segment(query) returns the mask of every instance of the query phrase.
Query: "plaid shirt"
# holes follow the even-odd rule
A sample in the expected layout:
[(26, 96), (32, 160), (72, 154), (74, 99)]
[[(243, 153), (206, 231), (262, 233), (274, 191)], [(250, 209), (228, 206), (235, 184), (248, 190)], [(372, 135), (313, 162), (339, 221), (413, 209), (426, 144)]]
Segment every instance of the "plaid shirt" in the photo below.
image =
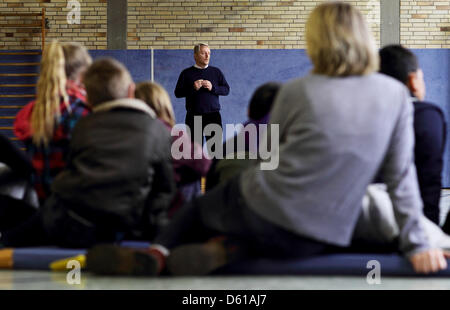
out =
[(68, 80), (67, 85), (67, 91), (70, 109), (68, 109), (62, 100), (60, 106), (61, 116), (57, 122), (53, 137), (47, 146), (33, 144), (30, 126), (31, 114), (35, 101), (31, 102), (18, 113), (14, 126), (14, 130), (17, 137), (25, 143), (28, 155), (31, 157), (35, 173), (32, 177), (32, 181), (34, 185), (41, 202), (49, 196), (51, 183), (56, 175), (65, 167), (68, 154), (72, 130), (80, 118), (89, 114), (91, 110), (86, 104), (86, 94), (84, 88)]

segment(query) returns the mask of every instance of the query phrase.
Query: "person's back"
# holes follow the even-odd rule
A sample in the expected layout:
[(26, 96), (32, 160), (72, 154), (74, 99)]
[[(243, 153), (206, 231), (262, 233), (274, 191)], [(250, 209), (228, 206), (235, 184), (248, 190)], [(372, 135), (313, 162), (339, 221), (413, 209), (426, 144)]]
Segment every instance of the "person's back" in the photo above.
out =
[[(151, 238), (159, 228), (166, 224), (167, 209), (174, 190), (173, 175), (170, 158), (170, 147), (171, 137), (162, 123), (156, 119), (153, 110), (143, 102), (126, 95), (134, 93), (134, 89), (124, 95), (114, 95), (104, 94), (109, 84), (122, 85), (133, 85), (126, 69), (115, 61), (107, 59), (95, 62), (86, 73), (85, 82), (90, 102), (93, 106), (93, 113), (79, 122), (73, 133), (68, 166), (55, 180), (52, 187), (54, 193), (43, 209), (45, 225), (58, 244), (88, 246), (97, 242), (116, 241), (124, 237), (133, 238)], [(81, 234), (76, 241), (72, 240), (77, 233)], [(98, 80), (103, 80), (106, 86), (101, 85)], [(125, 86), (120, 86), (118, 91)]]
[[(155, 166), (160, 165), (163, 160), (169, 161), (170, 149), (167, 131), (156, 119), (152, 119), (149, 115), (130, 107), (117, 107), (113, 109), (94, 113), (81, 120), (74, 131), (71, 151), (68, 166), (55, 180), (53, 190), (57, 195), (71, 204), (81, 213), (95, 210), (105, 215), (109, 214), (117, 220), (120, 225), (135, 225), (137, 219), (133, 216), (138, 216), (144, 212), (145, 201), (153, 186), (157, 187), (159, 182), (165, 180), (152, 180), (152, 174)], [(134, 212), (130, 213), (130, 208), (136, 208)]]
[(79, 119), (90, 113), (90, 108), (86, 103), (86, 94), (80, 78), (92, 60), (84, 47), (75, 43), (59, 43), (55, 40), (45, 48), (41, 61), (41, 69), (37, 87), (37, 99), (29, 103), (17, 114), (14, 126), (14, 132), (18, 139), (25, 143), (27, 152), (31, 159), (34, 167), (33, 182), (41, 203), (50, 195), (52, 181), (57, 174), (62, 171), (66, 164), (72, 130)]
[[(270, 124), (280, 124), (279, 167), (274, 170), (264, 170), (254, 169), (244, 172), (241, 178), (243, 194), (250, 206), (261, 215), (290, 230), (295, 231), (302, 235), (314, 235), (318, 240), (343, 245), (348, 245), (364, 192), (378, 170), (389, 148), (395, 147), (396, 137), (391, 138), (397, 125), (409, 125), (412, 120), (410, 116), (411, 108), (406, 90), (400, 83), (378, 74), (340, 78), (314, 74), (287, 84), (280, 92), (272, 112)], [(412, 154), (397, 160), (403, 161), (406, 168), (412, 159)]]

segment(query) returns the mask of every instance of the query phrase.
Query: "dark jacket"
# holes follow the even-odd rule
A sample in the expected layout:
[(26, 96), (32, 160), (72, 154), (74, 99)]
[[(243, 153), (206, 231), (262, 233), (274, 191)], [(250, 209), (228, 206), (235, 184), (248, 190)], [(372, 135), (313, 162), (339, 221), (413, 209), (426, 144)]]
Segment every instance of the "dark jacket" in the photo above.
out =
[(44, 205), (43, 212), (44, 227), (57, 244), (65, 246), (89, 246), (95, 243), (116, 241), (125, 238), (152, 238), (160, 228), (166, 224), (168, 207), (175, 190), (170, 152), (171, 138), (163, 124), (155, 118), (154, 113), (144, 102), (133, 99), (123, 99), (102, 104), (94, 109), (93, 114), (81, 120), (76, 126), (72, 137), (67, 168), (55, 178), (52, 188), (53, 193), (49, 202)]
[(415, 142), (415, 162), (421, 195), (424, 205), (424, 215), (435, 223), (439, 225), (439, 204), (442, 184), (441, 177), (443, 166), (443, 156), (446, 138), (446, 125), (444, 115), (441, 108), (434, 104), (421, 101), (414, 101), (414, 120)]

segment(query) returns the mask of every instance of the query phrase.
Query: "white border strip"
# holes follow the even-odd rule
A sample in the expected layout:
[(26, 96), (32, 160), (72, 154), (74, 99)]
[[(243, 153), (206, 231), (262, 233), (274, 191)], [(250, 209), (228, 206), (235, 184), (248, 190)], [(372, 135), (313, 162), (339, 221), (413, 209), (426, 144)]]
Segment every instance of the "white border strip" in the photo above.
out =
[(155, 49), (151, 48), (151, 80), (153, 83), (154, 79), (154, 50)]

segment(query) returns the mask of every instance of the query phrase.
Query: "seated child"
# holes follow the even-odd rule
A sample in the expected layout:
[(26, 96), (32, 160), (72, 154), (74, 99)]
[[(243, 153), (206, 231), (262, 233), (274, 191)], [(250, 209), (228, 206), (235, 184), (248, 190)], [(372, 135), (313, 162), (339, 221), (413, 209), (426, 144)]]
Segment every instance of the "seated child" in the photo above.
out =
[[(30, 180), (35, 192), (27, 187), (22, 188), (31, 196), (20, 201), (7, 197), (3, 197), (0, 206), (0, 231), (3, 235), (0, 239), (0, 243), (7, 243), (11, 242), (17, 246), (44, 242), (42, 227), (36, 206), (43, 204), (50, 194), (51, 190), (51, 185), (55, 176), (64, 169), (67, 161), (72, 130), (79, 119), (89, 114), (92, 110), (86, 103), (86, 94), (82, 81), (85, 70), (92, 62), (90, 55), (82, 45), (73, 42), (61, 43), (55, 40), (45, 47), (41, 60), (40, 71), (37, 87), (36, 100), (32, 101), (21, 109), (17, 115), (14, 124), (14, 134), (26, 145), (26, 160), (20, 150), (14, 151), (3, 142), (3, 157), (8, 157), (5, 163), (15, 172)], [(38, 202), (35, 196), (37, 192)]]
[[(171, 137), (162, 123), (156, 119), (154, 111), (141, 100), (133, 99), (135, 86), (127, 69), (117, 61), (108, 58), (95, 61), (86, 72), (84, 81), (86, 87), (88, 101), (94, 112), (78, 122), (72, 134), (69, 157), (66, 168), (56, 177), (52, 185), (52, 194), (41, 208), (40, 220), (48, 240), (54, 244), (67, 247), (88, 247), (96, 243), (120, 241), (124, 238), (150, 240), (167, 222), (167, 211), (175, 189), (170, 155)], [(4, 234), (0, 241), (14, 245), (8, 234)]]
[[(258, 87), (251, 97), (248, 109), (248, 120), (243, 124), (243, 128), (237, 135), (225, 142), (223, 146), (224, 154), (224, 158), (220, 160), (214, 158), (206, 179), (206, 190), (208, 191), (217, 185), (230, 179), (244, 169), (249, 166), (250, 153), (257, 157), (259, 145), (264, 134), (260, 127), (264, 124), (268, 124), (270, 111), (276, 95), (281, 87), (281, 84), (274, 82), (268, 82)], [(244, 149), (239, 150), (239, 140), (244, 140)], [(256, 135), (251, 136), (249, 127), (254, 126)], [(238, 153), (245, 153), (245, 159), (237, 159)], [(226, 159), (226, 156), (233, 152), (232, 158)], [(230, 145), (233, 145), (233, 150), (229, 149)]]
[(21, 223), (27, 218), (31, 217), (35, 213), (38, 206), (38, 202), (36, 193), (30, 182), (30, 177), (33, 172), (33, 167), (31, 161), (27, 155), (7, 137), (0, 133), (0, 148), (2, 151), (0, 154), (0, 231), (13, 228)]
[(77, 43), (61, 43), (54, 41), (47, 45), (42, 56), (39, 78), (37, 84), (37, 94), (36, 99), (28, 104), (17, 114), (14, 126), (14, 132), (18, 139), (25, 143), (27, 152), (31, 159), (35, 172), (32, 180), (41, 203), (50, 195), (52, 180), (65, 167), (69, 150), (69, 144), (73, 128), (80, 118), (90, 113), (90, 108), (86, 103), (86, 95), (82, 80), (83, 74), (92, 61), (85, 47)]
[(438, 106), (432, 103), (424, 101), (425, 93), (425, 85), (423, 77), (423, 73), (419, 66), (416, 56), (409, 50), (399, 45), (390, 45), (381, 49), (379, 53), (381, 62), (380, 67), (380, 72), (396, 79), (406, 85), (410, 92), (412, 97), (414, 109), (414, 121), (415, 143), (414, 154), (420, 191), (424, 206), (423, 210), (426, 217), (438, 225), (439, 225), (439, 204), (442, 184), (441, 177), (443, 166), (443, 154), (445, 145), (446, 127), (445, 119), (442, 109)]
[[(169, 215), (171, 217), (175, 211), (179, 209), (185, 202), (189, 201), (194, 197), (200, 193), (200, 179), (205, 176), (209, 169), (211, 161), (203, 151), (202, 147), (197, 143), (193, 143), (185, 131), (180, 131), (178, 135), (173, 137), (173, 141), (182, 140), (182, 145), (188, 146), (191, 150), (189, 158), (184, 158), (176, 159), (172, 157), (172, 162), (174, 169), (174, 175), (176, 184), (178, 189), (170, 208)], [(170, 132), (175, 124), (175, 118), (171, 102), (168, 94), (162, 86), (156, 83), (150, 82), (142, 82), (137, 84), (135, 94), (136, 98), (140, 99), (147, 103), (155, 112), (157, 117), (161, 120)]]

